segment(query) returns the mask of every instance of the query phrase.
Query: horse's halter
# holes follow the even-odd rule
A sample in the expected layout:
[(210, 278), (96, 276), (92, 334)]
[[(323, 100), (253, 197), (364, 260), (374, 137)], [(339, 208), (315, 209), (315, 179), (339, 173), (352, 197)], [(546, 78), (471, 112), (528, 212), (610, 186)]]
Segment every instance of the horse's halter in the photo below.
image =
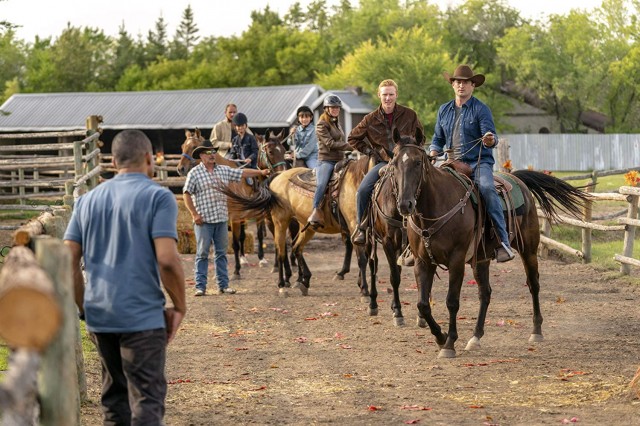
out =
[[(422, 158), (422, 170), (423, 176), (427, 176), (429, 171), (428, 166), (426, 162), (430, 161), (430, 158), (426, 152), (423, 147), (413, 144), (407, 143), (401, 146), (411, 148), (419, 151)], [(396, 200), (396, 208), (400, 211), (399, 201), (398, 197), (397, 180), (395, 177), (396, 167), (397, 162), (400, 161), (400, 156), (398, 152), (394, 157), (390, 163), (394, 177), (391, 181), (392, 183), (392, 192)], [(417, 202), (421, 192), (422, 184), (426, 179), (421, 179), (418, 183), (414, 197)]]
[(276, 172), (275, 168), (282, 167), (286, 167), (286, 161), (281, 161), (274, 164), (272, 163), (267, 154), (266, 147), (269, 144), (277, 144), (277, 142), (271, 142), (267, 140), (260, 144), (260, 158), (262, 163), (266, 164), (267, 168), (272, 172)]
[[(197, 163), (196, 162), (197, 160), (190, 155), (184, 152), (180, 154), (182, 155), (181, 156), (189, 160), (191, 164)], [(192, 141), (196, 142), (200, 142), (201, 141), (194, 136), (190, 136), (184, 143)], [(193, 152), (198, 145), (195, 145), (191, 152)]]

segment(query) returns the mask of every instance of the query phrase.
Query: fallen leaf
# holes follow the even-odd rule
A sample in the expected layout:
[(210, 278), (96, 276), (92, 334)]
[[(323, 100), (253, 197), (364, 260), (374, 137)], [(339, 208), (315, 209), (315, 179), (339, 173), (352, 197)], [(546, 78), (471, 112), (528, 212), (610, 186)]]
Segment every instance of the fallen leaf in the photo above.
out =
[(267, 387), (263, 385), (263, 386), (258, 387), (260, 388), (250, 389), (250, 391), (258, 391), (267, 389)]
[(505, 325), (505, 321), (503, 320), (501, 320), (497, 322), (496, 325), (499, 326), (503, 326)]
[(560, 296), (558, 296), (556, 300), (556, 303), (565, 303), (566, 301), (566, 299), (564, 297)]
[(399, 407), (404, 410), (423, 411), (428, 411), (432, 410), (432, 408), (423, 406), (413, 405), (406, 405)]
[(419, 419), (416, 419), (412, 420), (408, 420), (403, 423), (407, 424), (416, 424), (420, 422), (420, 420)]
[(339, 344), (341, 345), (337, 345), (342, 349), (351, 349), (353, 348), (349, 345), (345, 344)]
[(466, 282), (468, 283), (466, 284), (471, 285), (477, 285), (477, 281), (474, 279), (472, 279)]
[(244, 347), (240, 348), (235, 348), (236, 351), (245, 351), (249, 349), (245, 347)]
[(334, 334), (334, 338), (339, 339), (343, 339), (345, 337), (344, 334), (340, 333), (341, 332), (337, 332)]
[(478, 409), (485, 408), (481, 405), (470, 405), (469, 408), (474, 409)]
[(304, 321), (313, 321), (318, 319), (314, 317), (308, 317), (304, 319), (306, 320)]
[(307, 342), (308, 339), (306, 337), (303, 336), (299, 337), (293, 340), (299, 343), (303, 343)]
[(378, 411), (382, 409), (381, 407), (373, 406), (374, 405), (369, 405), (368, 408), (369, 411)]

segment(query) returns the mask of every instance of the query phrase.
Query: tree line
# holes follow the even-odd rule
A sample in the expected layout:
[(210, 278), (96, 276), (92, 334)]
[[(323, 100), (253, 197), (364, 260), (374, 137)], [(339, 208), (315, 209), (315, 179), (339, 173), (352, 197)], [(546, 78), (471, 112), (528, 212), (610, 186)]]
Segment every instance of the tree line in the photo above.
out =
[(600, 112), (608, 117), (606, 131), (612, 133), (640, 132), (640, 43), (639, 0), (604, 0), (600, 7), (590, 10), (573, 10), (564, 15), (552, 15), (540, 21), (526, 20), (503, 0), (469, 0), (458, 6), (442, 11), (437, 5), (421, 0), (360, 0), (357, 8), (347, 0), (329, 8), (324, 0), (314, 0), (304, 6), (298, 1), (282, 16), (267, 7), (251, 12), (251, 25), (238, 36), (201, 37), (195, 21), (196, 12), (189, 5), (184, 11), (175, 34), (168, 34), (166, 21), (161, 15), (147, 34), (134, 37), (121, 25), (117, 38), (108, 36), (99, 28), (68, 25), (58, 37), (37, 38), (29, 42), (17, 38), (14, 24), (0, 20), (0, 82), (4, 83), (0, 98), (2, 102), (15, 93), (138, 91), (305, 84), (314, 83), (326, 88), (341, 89), (348, 86), (359, 86), (374, 97), (380, 80), (391, 77), (399, 83), (399, 102), (417, 111), (427, 130), (433, 128), (437, 107), (453, 97), (452, 89), (443, 80), (443, 71), (452, 72), (458, 63), (467, 63), (488, 77), (484, 87), (474, 93), (492, 107), (498, 127), (504, 132), (509, 130), (504, 118), (511, 106), (504, 92), (527, 99), (554, 115), (559, 121), (563, 132), (584, 132), (580, 117), (586, 111)]

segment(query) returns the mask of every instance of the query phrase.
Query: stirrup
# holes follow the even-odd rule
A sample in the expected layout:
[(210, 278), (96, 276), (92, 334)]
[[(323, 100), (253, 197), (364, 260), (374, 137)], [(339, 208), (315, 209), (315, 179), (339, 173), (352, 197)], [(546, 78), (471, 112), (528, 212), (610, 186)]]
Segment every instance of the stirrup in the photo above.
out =
[(500, 263), (505, 262), (512, 261), (515, 257), (515, 255), (509, 246), (502, 242), (500, 248), (499, 246), (496, 250), (495, 257), (496, 255), (496, 261)]

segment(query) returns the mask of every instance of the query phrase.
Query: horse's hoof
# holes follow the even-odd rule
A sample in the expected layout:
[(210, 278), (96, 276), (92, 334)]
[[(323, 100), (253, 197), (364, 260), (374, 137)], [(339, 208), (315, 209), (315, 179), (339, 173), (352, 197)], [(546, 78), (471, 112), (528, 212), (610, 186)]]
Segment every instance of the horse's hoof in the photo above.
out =
[(366, 303), (366, 304), (370, 303), (371, 300), (369, 296), (360, 296), (360, 302), (362, 303)]
[(421, 328), (426, 328), (427, 326), (427, 324), (426, 319), (425, 319), (421, 317), (417, 317), (417, 326)]
[(369, 316), (377, 316), (378, 314), (378, 308), (369, 308), (368, 313), (369, 311)]
[(531, 343), (536, 343), (541, 342), (545, 339), (544, 338), (542, 334), (531, 334), (529, 341)]
[(238, 273), (234, 273), (231, 278), (231, 280), (239, 280), (241, 279), (241, 275)]
[(290, 282), (289, 281), (285, 281), (284, 286), (284, 287), (289, 288), (293, 287), (292, 286)]
[(279, 296), (282, 297), (288, 297), (288, 289), (283, 287), (281, 288), (279, 288)]
[(465, 351), (469, 351), (481, 349), (480, 340), (480, 339), (475, 336), (473, 336), (468, 342), (465, 348)]
[(300, 290), (302, 295), (304, 296), (308, 296), (309, 289), (301, 283), (300, 284), (299, 288)]
[(246, 257), (247, 256), (241, 256), (240, 259), (240, 264), (243, 265), (248, 265), (249, 263), (249, 262)]
[(438, 358), (455, 358), (456, 356), (456, 351), (452, 349), (441, 349), (438, 355)]
[(263, 258), (259, 262), (259, 267), (264, 267), (268, 265), (269, 263), (269, 261)]
[(336, 273), (333, 279), (334, 281), (338, 280), (340, 281), (344, 280), (344, 275), (338, 274)]
[(398, 327), (406, 325), (405, 324), (405, 322), (404, 317), (394, 317), (394, 322), (395, 326), (399, 326)]
[(278, 272), (278, 268), (274, 266), (271, 271), (271, 273), (276, 273)]

